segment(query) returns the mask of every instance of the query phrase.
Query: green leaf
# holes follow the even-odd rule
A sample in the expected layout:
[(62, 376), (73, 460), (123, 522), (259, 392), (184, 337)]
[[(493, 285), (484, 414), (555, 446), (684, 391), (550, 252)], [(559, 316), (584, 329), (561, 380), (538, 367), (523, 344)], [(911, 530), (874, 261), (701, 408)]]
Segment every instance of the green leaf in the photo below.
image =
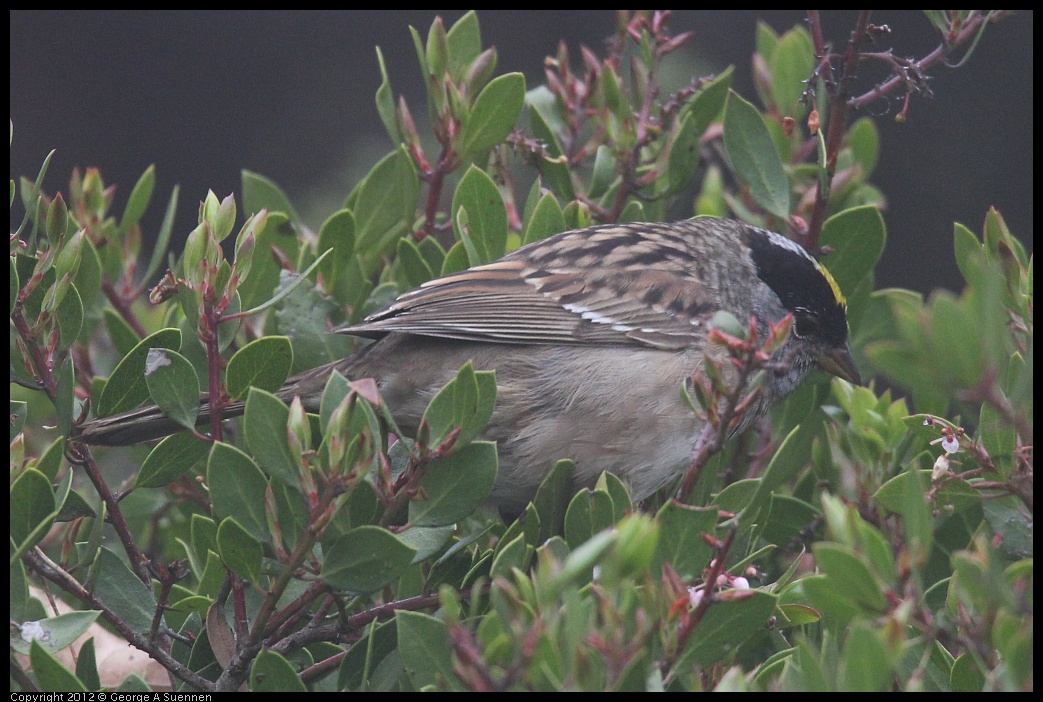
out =
[(539, 160), (538, 165), (541, 177), (546, 185), (564, 202), (569, 202), (575, 199), (575, 194), (567, 162), (563, 157), (563, 152), (559, 141), (550, 125), (551, 120), (542, 112), (544, 108), (534, 103), (539, 88), (529, 92), (527, 99), (530, 103), (530, 125), (536, 138), (544, 144), (547, 155)]
[(469, 157), (473, 157), (501, 142), (510, 134), (519, 118), (525, 97), (525, 79), (521, 73), (508, 73), (491, 80), (479, 94), (474, 103), (463, 129), (462, 140), (462, 152)]
[(140, 341), (139, 337), (125, 320), (113, 310), (106, 308), (103, 312), (103, 319), (107, 333), (116, 351), (122, 356), (126, 356)]
[(451, 648), (446, 625), (440, 620), (424, 613), (399, 610), (395, 613), (398, 646), (402, 664), (415, 690), (429, 686), (440, 688), (458, 689), (451, 656)]
[(84, 229), (75, 233), (60, 249), (54, 262), (55, 278), (60, 281), (68, 275), (70, 279), (77, 274), (82, 258), (83, 246), (86, 239)]
[(523, 571), (527, 568), (528, 560), (525, 556), (528, 551), (531, 555), (531, 547), (526, 544), (524, 534), (520, 534), (508, 543), (498, 547), (495, 553), (489, 577), (510, 577), (512, 570), (516, 568)]
[(9, 290), (9, 314), (13, 313), (18, 293), (20, 289), (20, 284), (15, 257), (10, 257)]
[(715, 532), (718, 510), (716, 506), (698, 507), (685, 505), (673, 499), (662, 506), (656, 516), (656, 521), (661, 528), (652, 573), (659, 573), (663, 563), (670, 563), (684, 581), (692, 581), (700, 576), (709, 563), (714, 553), (703, 537), (704, 533), (713, 536)]
[(555, 535), (561, 535), (565, 517), (571, 498), (575, 491), (573, 482), (575, 471), (575, 463), (568, 458), (557, 461), (541, 483), (532, 502), (536, 509), (540, 519), (540, 532), (535, 544), (542, 544)]
[(606, 144), (599, 144), (596, 150), (594, 162), (587, 194), (587, 198), (600, 198), (607, 192), (615, 177), (615, 157), (612, 150)]
[[(235, 339), (241, 325), (243, 317), (239, 316), (242, 311), (242, 300), (237, 290), (232, 295), (228, 306), (224, 314), (224, 318), (218, 325), (218, 349), (223, 352)], [(221, 267), (227, 270), (228, 266), (227, 262), (222, 262)], [(245, 317), (256, 312), (252, 311), (244, 314)]]
[(631, 222), (642, 222), (650, 220), (645, 212), (643, 203), (636, 200), (629, 200), (621, 213), (618, 220), (620, 223)]
[(467, 262), (469, 266), (476, 266), (488, 262), (488, 257), (484, 251), (484, 245), (481, 250), (479, 247), (483, 242), (478, 241), (471, 235), (468, 220), (468, 213), (466, 207), (461, 207), (456, 210), (454, 221), (454, 229), (467, 254)]
[(765, 470), (762, 478), (756, 482), (756, 489), (749, 501), (741, 509), (743, 516), (748, 520), (764, 521), (757, 516), (767, 504), (772, 493), (792, 478), (795, 473), (806, 463), (810, 450), (810, 443), (814, 433), (808, 429), (801, 431), (802, 426), (795, 426), (782, 441)]
[(738, 176), (746, 183), (755, 201), (770, 213), (782, 218), (788, 217), (790, 206), (790, 188), (781, 160), (762, 118), (756, 108), (733, 91), (728, 92), (724, 122), (724, 143), (729, 158)]
[(376, 51), (381, 79), (381, 83), (376, 92), (375, 97), (377, 112), (388, 135), (394, 145), (400, 144), (403, 140), (397, 124), (394, 99), (383, 55), (379, 47), (376, 47)]
[(468, 361), (458, 372), (456, 377), (442, 388), (425, 409), (422, 421), (426, 422), (430, 433), (428, 447), (435, 448), (442, 444), (453, 430), (460, 429), (454, 445), (458, 447), (466, 445), (481, 431), (492, 416), (496, 398), (495, 374), (491, 371), (474, 371), (472, 363)]
[(884, 611), (885, 601), (878, 582), (861, 557), (851, 549), (839, 544), (820, 542), (813, 545), (812, 550), (815, 556), (817, 566), (826, 574), (832, 587), (844, 597), (866, 608), (873, 613), (880, 613)]
[(820, 515), (820, 511), (810, 504), (802, 500), (775, 492), (772, 496), (770, 510), (761, 537), (769, 543), (784, 546), (790, 543), (804, 531), (812, 527)]
[(292, 663), (278, 653), (264, 647), (258, 654), (254, 661), (251, 669), (249, 687), (252, 692), (283, 693), (305, 693), (309, 691), (302, 681)]
[(142, 464), (135, 481), (135, 488), (144, 488), (161, 487), (174, 481), (186, 474), (202, 460), (210, 452), (210, 444), (189, 433), (178, 433), (165, 438), (151, 451)]
[(564, 535), (566, 542), (571, 549), (577, 549), (594, 535), (610, 527), (613, 522), (613, 507), (611, 497), (604, 491), (583, 489), (577, 492), (571, 501), (565, 514), (564, 523)]
[(779, 624), (782, 627), (799, 626), (816, 623), (821, 621), (821, 615), (812, 608), (804, 605), (790, 604), (780, 604), (778, 610), (783, 615)]
[(258, 173), (243, 169), (241, 173), (242, 181), (242, 197), (244, 213), (255, 214), (266, 208), (269, 213), (279, 212), (286, 215), (296, 228), (301, 226), (301, 220), (286, 195), (273, 181)]
[(44, 474), (33, 468), (27, 468), (15, 479), (10, 488), (10, 534), (12, 542), (22, 553), (45, 536), (55, 516), (55, 498), (51, 483)]
[(232, 516), (254, 537), (265, 543), (270, 539), (264, 510), (267, 482), (263, 474), (249, 456), (234, 446), (221, 442), (215, 442), (211, 450), (207, 467), (207, 478), (214, 517), (219, 520)]
[[(1015, 429), (999, 409), (990, 402), (983, 402), (981, 407), (979, 418), (978, 432), (981, 442), (997, 470), (999, 480), (1008, 480), (1013, 467), (1016, 448), (1016, 434)], [(991, 391), (1000, 403), (1010, 406), (1010, 402), (999, 387), (995, 387)]]
[[(55, 503), (61, 503), (61, 507), (54, 521), (63, 522), (69, 522), (86, 517), (94, 517), (98, 516), (97, 511), (78, 492), (70, 490), (63, 491), (64, 497), (59, 496)], [(71, 489), (71, 482), (69, 486)], [(64, 487), (64, 481), (62, 487)]]
[(965, 280), (969, 280), (978, 264), (973, 264), (971, 260), (981, 257), (983, 249), (982, 244), (970, 230), (962, 224), (956, 223), (954, 227), (954, 248), (957, 265)]
[[(273, 315), (276, 323), (267, 329), (270, 334), (278, 333), (291, 338), (293, 346), (293, 368), (297, 372), (347, 357), (353, 349), (353, 340), (345, 335), (329, 333), (329, 320), (340, 313), (338, 305), (312, 286), (298, 284), (307, 277), (307, 272), (292, 278), (286, 275), (276, 295), (261, 307), (272, 306), (282, 300)], [(321, 255), (326, 256), (332, 252), (328, 250)]]
[(526, 544), (534, 546), (539, 545), (540, 517), (531, 501), (524, 511), (508, 525), (507, 529), (499, 539), (494, 550), (494, 558), (498, 551), (518, 535), (523, 535)]
[[(452, 208), (456, 223), (456, 213), (461, 207), (466, 210), (468, 233), (477, 247), (482, 260), (470, 262), (473, 265), (490, 262), (503, 256), (506, 250), (508, 224), (506, 207), (501, 194), (490, 176), (473, 164), (463, 176), (454, 194)], [(462, 241), (462, 235), (458, 228), (457, 235)]]
[(217, 552), (217, 524), (214, 520), (199, 514), (193, 514), (190, 521), (191, 549), (187, 549), (190, 559), (195, 559), (192, 563), (193, 572), (201, 572), (201, 564), (208, 552)]
[(734, 71), (734, 66), (730, 66), (716, 75), (714, 79), (701, 88), (691, 99), (684, 110), (693, 121), (692, 127), (698, 135), (702, 135), (710, 125), (717, 119), (725, 105)]
[(780, 38), (768, 60), (771, 76), (772, 95), (777, 108), (782, 115), (799, 118), (805, 109), (800, 100), (806, 85), (805, 81), (811, 78), (815, 65), (815, 52), (809, 33), (803, 27), (797, 27), (787, 32)]
[(882, 631), (872, 627), (864, 621), (854, 621), (847, 633), (844, 652), (839, 671), (839, 688), (854, 693), (877, 692), (890, 692), (893, 688), (894, 680), (893, 663), (887, 649), (881, 639)]
[(417, 242), (417, 246), (424, 260), (433, 272), (440, 271), (446, 256), (446, 252), (436, 238), (432, 236), (425, 236)]
[(439, 275), (443, 276), (466, 270), (469, 266), (467, 251), (462, 241), (457, 241), (450, 249), (446, 255)]
[(982, 501), (983, 514), (988, 524), (1001, 540), (1000, 549), (1011, 558), (1031, 558), (1034, 552), (1034, 533), (1032, 515), (1026, 514), (1024, 505), (1019, 498), (1010, 495), (995, 499)]
[(36, 641), (34, 640), (30, 648), (29, 654), (31, 667), (41, 692), (48, 693), (59, 692), (86, 693), (87, 689), (79, 679), (67, 669), (49, 652)]
[(762, 20), (758, 20), (756, 28), (756, 50), (765, 60), (773, 54), (779, 40), (779, 36), (770, 25)]
[(154, 163), (146, 169), (135, 185), (130, 195), (119, 226), (118, 232), (121, 237), (132, 227), (138, 223), (147, 209), (150, 202), (155, 183), (155, 168)]
[(969, 653), (964, 653), (955, 660), (951, 669), (950, 684), (953, 693), (968, 692), (976, 693), (982, 692), (986, 681), (985, 677), (973, 655)]
[(495, 442), (475, 441), (432, 463), (420, 481), (420, 490), (423, 497), (409, 503), (409, 522), (417, 526), (437, 527), (455, 523), (470, 515), (485, 501), (495, 484), (498, 462)]
[(481, 52), (481, 40), (479, 24), (476, 12), (472, 10), (460, 17), (447, 32), (446, 41), (448, 52), (448, 71), (456, 83), (460, 83), (464, 71)]
[(200, 394), (198, 377), (191, 363), (183, 356), (171, 350), (160, 348), (154, 348), (147, 351), (145, 371), (145, 381), (152, 399), (164, 414), (185, 428), (193, 428), (198, 415)]
[(27, 403), (23, 401), (19, 401), (11, 400), (9, 405), (10, 409), (10, 441), (14, 441), (15, 437), (21, 432), (26, 418), (27, 410)]
[(133, 409), (149, 398), (149, 391), (145, 379), (146, 361), (149, 351), (154, 348), (174, 350), (181, 346), (181, 332), (176, 329), (162, 329), (147, 337), (137, 344), (119, 363), (110, 376), (97, 402), (97, 417), (103, 417)]
[(868, 117), (863, 117), (854, 122), (848, 131), (847, 138), (848, 146), (851, 150), (853, 159), (862, 168), (861, 179), (864, 181), (868, 180), (874, 171), (878, 161), (879, 147), (879, 132), (875, 121)]
[(325, 258), (319, 269), (322, 276), (327, 290), (337, 294), (336, 284), (343, 278), (348, 278), (342, 273), (350, 264), (353, 257), (355, 245), (355, 223), (354, 216), (349, 210), (343, 209), (336, 212), (326, 219), (320, 228), (317, 252), (323, 252), (331, 248), (335, 251)]
[(396, 263), (405, 274), (409, 289), (416, 288), (436, 276), (422, 255), (417, 245), (406, 236), (398, 240)]
[(60, 191), (54, 197), (47, 209), (45, 223), (45, 230), (49, 239), (53, 241), (59, 241), (66, 233), (69, 222), (68, 210)]
[(65, 444), (65, 439), (63, 435), (54, 440), (41, 454), (36, 466), (37, 469), (53, 484), (56, 479), (59, 472), (64, 454)]
[(697, 635), (690, 638), (687, 647), (672, 667), (674, 671), (688, 670), (693, 664), (705, 667), (726, 659), (729, 651), (733, 651), (746, 640), (761, 632), (765, 623), (776, 609), (777, 597), (760, 590), (743, 591), (743, 598), (716, 602), (706, 612), (697, 630)]
[(289, 338), (282, 336), (267, 336), (255, 340), (238, 350), (229, 361), (226, 373), (226, 383), (229, 395), (234, 400), (242, 399), (252, 386), (272, 393), (280, 389), (288, 376), (293, 362), (293, 351)]
[(406, 151), (400, 148), (393, 151), (376, 164), (359, 186), (353, 211), (356, 225), (356, 252), (368, 259), (389, 251), (396, 240), (411, 227), (419, 197), (419, 181), (411, 160)]
[(224, 518), (218, 528), (217, 537), (217, 542), (222, 560), (227, 567), (247, 580), (254, 583), (258, 582), (260, 576), (263, 553), (261, 544), (231, 516)]
[(66, 349), (74, 343), (79, 335), (83, 326), (84, 312), (82, 301), (75, 284), (70, 284), (55, 313), (59, 331), (59, 348)]
[(369, 525), (364, 525), (350, 531), (327, 548), (321, 575), (322, 581), (335, 588), (355, 593), (366, 593), (374, 591), (395, 580), (405, 572), (412, 563), (416, 550), (385, 529)]
[(685, 188), (693, 177), (698, 167), (701, 145), (701, 134), (697, 129), (696, 121), (689, 113), (681, 118), (676, 134), (670, 146), (666, 170), (668, 177), (667, 194), (677, 194)]
[(59, 432), (64, 436), (68, 436), (72, 429), (72, 423), (77, 406), (75, 395), (76, 383), (73, 355), (69, 354), (61, 363), (57, 376), (57, 393), (55, 399), (55, 406), (57, 417), (57, 424)]
[(351, 647), (343, 658), (338, 673), (336, 689), (366, 692), (384, 689), (373, 687), (373, 678), (375, 670), (387, 658), (391, 656), (397, 661), (397, 630), (394, 621), (388, 621), (378, 624), (374, 623), (370, 625), (364, 636)]
[[(931, 326), (930, 331), (934, 349), (946, 355), (938, 355), (939, 369), (947, 375), (946, 379), (963, 387), (973, 387), (978, 381), (985, 369), (985, 344), (981, 335), (987, 322), (977, 317), (972, 309), (946, 290), (938, 290), (932, 297), (930, 306)], [(952, 343), (956, 339), (960, 339), (962, 343)]]
[(258, 457), (263, 467), (273, 475), (289, 485), (297, 485), (299, 467), (296, 457), (290, 448), (286, 429), (289, 417), (289, 409), (285, 403), (273, 394), (253, 387), (248, 392), (243, 419), (243, 427), (247, 445), (254, 456)]
[(101, 686), (97, 665), (95, 653), (95, 640), (92, 636), (80, 648), (77, 659), (75, 674), (84, 684), (88, 690), (99, 690)]
[(595, 490), (600, 490), (608, 493), (612, 500), (613, 506), (613, 522), (618, 522), (633, 511), (633, 503), (626, 485), (615, 473), (603, 472), (599, 477), (595, 485)]
[(153, 249), (149, 263), (141, 279), (149, 281), (162, 263), (166, 254), (176, 214), (180, 187), (175, 185), (168, 203)]
[(412, 564), (418, 564), (430, 558), (439, 552), (452, 537), (455, 530), (455, 525), (433, 528), (412, 526), (396, 535), (401, 541), (415, 550)]
[(429, 30), (426, 46), (426, 58), (429, 74), (440, 81), (446, 72), (448, 61), (448, 48), (446, 34), (441, 17), (436, 16)]
[(129, 568), (122, 559), (109, 549), (104, 547), (99, 549), (97, 558), (90, 571), (95, 581), (92, 594), (103, 603), (133, 631), (140, 633), (150, 632), (157, 605), (154, 594)]
[(621, 121), (627, 117), (629, 106), (621, 90), (619, 77), (610, 62), (606, 62), (599, 73), (597, 86), (599, 95), (604, 106), (616, 119)]
[(886, 231), (883, 219), (878, 209), (872, 205), (845, 210), (829, 218), (823, 226), (821, 244), (835, 249), (823, 262), (843, 292), (850, 294), (862, 280), (872, 272), (882, 253), (886, 242)]
[(10, 641), (12, 650), (24, 655), (30, 654), (31, 643), (36, 643), (52, 654), (69, 646), (89, 629), (101, 613), (98, 609), (70, 612), (40, 620), (24, 623), (21, 628), (20, 635), (12, 635)]

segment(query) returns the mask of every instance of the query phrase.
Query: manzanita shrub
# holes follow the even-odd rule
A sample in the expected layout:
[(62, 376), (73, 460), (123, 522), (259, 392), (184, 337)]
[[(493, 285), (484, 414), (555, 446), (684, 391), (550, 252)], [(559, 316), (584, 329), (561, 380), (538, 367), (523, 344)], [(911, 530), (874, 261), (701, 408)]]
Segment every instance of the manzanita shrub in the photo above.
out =
[[(806, 24), (779, 35), (762, 24), (753, 61), (757, 96), (732, 91), (732, 68), (676, 86), (662, 85), (662, 68), (692, 36), (669, 33), (666, 13), (622, 13), (605, 51), (558, 49), (538, 87), (498, 67), (496, 50), (483, 46), (476, 14), (411, 34), (427, 89), (426, 106), (396, 99), (385, 70), (375, 101), (391, 147), (314, 232), (270, 179), (244, 170), (239, 196), (206, 193), (182, 251), (168, 251), (178, 191), (169, 196), (160, 231), (144, 233), (139, 223), (154, 196), (154, 169), (144, 171), (122, 212), (112, 212), (112, 189), (95, 169), (74, 173), (65, 192), (47, 193), (44, 171), (10, 188), (25, 217), (10, 239), (11, 396), (11, 681), (22, 691), (415, 690), (1032, 690), (1032, 484), (1033, 264), (996, 210), (975, 227), (954, 226), (953, 253), (967, 285), (961, 294), (876, 290), (872, 270), (886, 243), (881, 191), (870, 183), (880, 146), (874, 121), (859, 112), (870, 100), (915, 98), (930, 71), (964, 54), (1002, 11), (927, 11), (940, 39), (920, 60), (892, 58), (894, 74), (874, 87), (856, 81), (868, 38), (887, 33), (861, 12), (850, 36), (829, 45), (814, 10)], [(809, 383), (743, 438), (724, 444), (731, 409), (756, 387), (763, 340), (750, 338), (745, 320), (720, 320), (714, 341), (728, 346), (745, 382), (732, 388), (709, 363), (683, 389), (692, 410), (709, 418), (687, 472), (674, 488), (636, 505), (619, 479), (606, 473), (593, 490), (573, 491), (569, 461), (559, 462), (523, 515), (508, 524), (481, 507), (497, 475), (496, 445), (479, 439), (496, 401), (495, 377), (467, 366), (431, 401), (418, 437), (404, 438), (370, 379), (331, 376), (317, 416), (272, 394), (290, 374), (351, 354), (361, 342), (328, 331), (379, 309), (403, 291), (561, 231), (605, 222), (662, 220), (697, 214), (728, 215), (787, 233), (823, 257), (849, 302), (853, 346), (869, 385)], [(129, 410), (153, 402), (186, 430), (150, 446), (93, 450), (74, 439), (83, 419)], [(200, 391), (220, 405), (245, 401), (241, 420), (196, 425)], [(132, 672), (97, 664), (105, 652), (129, 644), (153, 660)]]

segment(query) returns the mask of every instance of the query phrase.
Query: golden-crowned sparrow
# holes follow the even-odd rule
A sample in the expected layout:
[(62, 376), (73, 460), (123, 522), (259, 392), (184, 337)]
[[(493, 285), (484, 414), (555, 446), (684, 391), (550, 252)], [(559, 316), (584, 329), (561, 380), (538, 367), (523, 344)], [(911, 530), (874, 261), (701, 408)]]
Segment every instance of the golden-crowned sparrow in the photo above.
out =
[[(709, 321), (718, 311), (727, 311), (744, 323), (753, 316), (763, 339), (770, 324), (794, 314), (793, 333), (773, 357), (780, 369), (766, 375), (757, 403), (745, 414), (744, 426), (798, 386), (815, 367), (856, 383), (860, 380), (848, 347), (845, 300), (829, 273), (801, 247), (782, 235), (732, 220), (703, 217), (681, 222), (607, 225), (565, 232), (521, 248), (492, 263), (435, 279), (404, 295), (388, 308), (341, 332), (378, 340), (353, 356), (292, 377), (277, 394), (286, 401), (298, 395), (307, 409), (316, 412), (323, 387), (333, 368), (350, 378), (375, 377), (381, 394), (403, 431), (415, 430), (429, 400), (470, 359), (477, 370), (495, 370), (498, 389), (496, 408), (482, 436), (498, 443), (499, 473), (489, 501), (508, 513), (523, 509), (550, 468), (562, 457), (575, 460), (577, 483), (590, 485), (602, 471), (613, 471), (628, 484), (635, 499), (643, 499), (681, 474), (689, 464), (701, 421), (683, 402), (678, 388), (702, 366)], [(81, 428), (81, 439), (90, 444), (121, 445), (156, 438), (180, 429), (152, 407), (89, 422)], [(226, 417), (243, 413), (242, 402), (225, 408)], [(199, 423), (210, 421), (204, 405)]]

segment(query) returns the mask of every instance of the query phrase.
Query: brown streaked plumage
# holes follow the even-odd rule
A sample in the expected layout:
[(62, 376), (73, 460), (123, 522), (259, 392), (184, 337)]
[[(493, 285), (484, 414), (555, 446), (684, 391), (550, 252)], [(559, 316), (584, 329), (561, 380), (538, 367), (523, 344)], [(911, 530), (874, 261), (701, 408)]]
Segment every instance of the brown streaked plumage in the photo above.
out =
[[(430, 398), (470, 359), (477, 368), (497, 371), (498, 405), (483, 435), (498, 442), (500, 473), (490, 501), (509, 513), (523, 508), (551, 466), (562, 457), (576, 460), (578, 481), (590, 485), (604, 469), (618, 473), (639, 500), (679, 476), (689, 460), (700, 422), (679, 399), (679, 386), (701, 366), (709, 319), (723, 309), (742, 321), (754, 316), (763, 330), (791, 312), (799, 318), (797, 328), (816, 330), (810, 337), (793, 334), (776, 356), (790, 365), (788, 373), (768, 378), (750, 420), (798, 386), (815, 366), (857, 383), (859, 379), (848, 349), (844, 301), (827, 271), (785, 237), (732, 220), (701, 218), (678, 223), (609, 225), (567, 232), (516, 250), (497, 261), (435, 279), (400, 297), (388, 308), (341, 332), (377, 340), (354, 356), (295, 376), (277, 393), (284, 401), (300, 395), (307, 409), (316, 410), (326, 380), (334, 368), (350, 378), (375, 377), (383, 397), (404, 430), (415, 429)], [(148, 440), (179, 429), (152, 407), (83, 424), (80, 439), (93, 444), (122, 444)], [(229, 417), (243, 412), (240, 402), (224, 410)], [(199, 422), (209, 421), (205, 404)]]

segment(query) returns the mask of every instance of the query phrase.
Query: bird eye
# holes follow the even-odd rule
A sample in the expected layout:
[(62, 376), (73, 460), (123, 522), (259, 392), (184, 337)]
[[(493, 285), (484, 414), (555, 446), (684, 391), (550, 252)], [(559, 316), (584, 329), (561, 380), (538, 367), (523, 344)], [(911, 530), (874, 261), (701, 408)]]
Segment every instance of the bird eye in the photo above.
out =
[(806, 314), (798, 314), (795, 319), (795, 326), (794, 330), (796, 335), (800, 337), (805, 338), (816, 335), (820, 329), (820, 324), (816, 317)]

